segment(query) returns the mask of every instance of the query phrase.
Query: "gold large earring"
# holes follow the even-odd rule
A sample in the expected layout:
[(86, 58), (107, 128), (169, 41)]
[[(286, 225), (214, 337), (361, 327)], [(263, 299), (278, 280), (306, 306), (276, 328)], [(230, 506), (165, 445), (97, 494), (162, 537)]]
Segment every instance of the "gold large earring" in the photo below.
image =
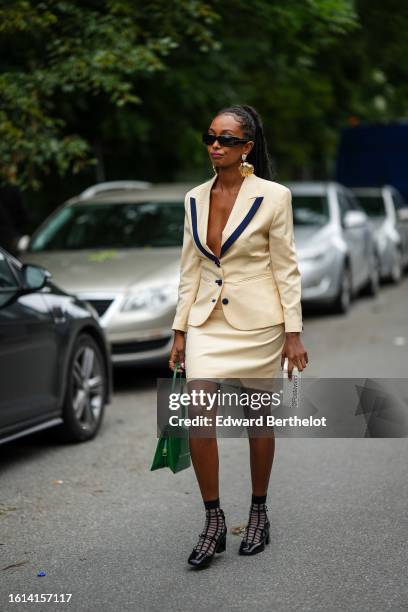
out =
[(242, 161), (239, 166), (239, 169), (241, 176), (246, 177), (254, 173), (254, 166), (246, 161), (247, 156), (246, 154), (242, 154)]

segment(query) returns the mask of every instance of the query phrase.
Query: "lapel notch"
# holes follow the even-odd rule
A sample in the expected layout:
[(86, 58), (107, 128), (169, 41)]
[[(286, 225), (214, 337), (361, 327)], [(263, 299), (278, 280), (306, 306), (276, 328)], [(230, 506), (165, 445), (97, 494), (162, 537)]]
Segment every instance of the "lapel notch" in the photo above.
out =
[[(243, 232), (255, 214), (263, 200), (263, 196), (259, 196), (260, 187), (257, 175), (252, 174), (246, 177), (242, 183), (236, 198), (235, 202), (221, 236), (221, 257), (227, 251)], [(215, 175), (211, 180), (204, 183), (195, 197), (190, 197), (190, 202), (193, 237), (195, 242), (199, 250), (210, 259), (217, 263), (219, 261), (217, 256), (213, 253), (207, 244), (207, 233), (209, 214), (211, 189), (218, 175)], [(232, 232), (231, 228), (235, 228)]]
[(258, 196), (255, 200), (250, 209), (247, 213), (244, 218), (241, 222), (232, 233), (226, 241), (222, 244), (221, 251), (221, 257), (227, 251), (238, 238), (248, 225), (258, 209), (261, 204), (263, 200), (263, 196)]

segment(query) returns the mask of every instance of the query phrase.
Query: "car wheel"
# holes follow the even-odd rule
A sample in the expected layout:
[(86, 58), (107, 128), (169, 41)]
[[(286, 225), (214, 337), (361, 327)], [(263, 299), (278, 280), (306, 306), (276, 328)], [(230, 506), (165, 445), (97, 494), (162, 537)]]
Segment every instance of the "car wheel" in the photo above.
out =
[(333, 312), (340, 314), (346, 314), (350, 308), (352, 296), (352, 292), (351, 273), (349, 266), (345, 266), (341, 274), (338, 294), (333, 304)]
[(390, 275), (390, 281), (394, 284), (398, 284), (401, 280), (403, 272), (403, 267), (402, 254), (400, 249), (396, 248), (394, 254), (392, 267)]
[(60, 429), (61, 437), (67, 441), (78, 442), (89, 440), (95, 436), (101, 425), (104, 413), (107, 382), (105, 366), (101, 349), (92, 337), (87, 334), (81, 334), (76, 341), (72, 353), (67, 374), (68, 378), (65, 399), (63, 409), (63, 418), (64, 422)]
[(380, 262), (377, 254), (373, 252), (370, 271), (370, 275), (368, 281), (366, 285), (363, 289), (363, 294), (372, 297), (376, 297), (379, 291), (380, 279)]

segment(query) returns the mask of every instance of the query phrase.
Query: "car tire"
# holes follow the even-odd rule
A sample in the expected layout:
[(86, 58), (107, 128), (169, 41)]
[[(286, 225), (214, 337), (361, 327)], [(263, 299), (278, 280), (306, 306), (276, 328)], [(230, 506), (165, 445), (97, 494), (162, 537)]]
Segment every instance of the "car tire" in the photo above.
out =
[(393, 285), (398, 285), (402, 278), (403, 274), (403, 263), (401, 250), (398, 248), (396, 248), (394, 254), (392, 267), (391, 272), (389, 276), (389, 280)]
[(76, 340), (70, 357), (67, 375), (67, 383), (63, 409), (63, 424), (58, 429), (60, 439), (70, 442), (82, 442), (92, 439), (97, 433), (103, 421), (106, 399), (107, 375), (102, 350), (90, 334), (82, 333)]
[(341, 273), (338, 293), (332, 305), (332, 311), (337, 314), (345, 314), (349, 311), (352, 299), (352, 288), (351, 271), (349, 265), (345, 265)]
[(378, 255), (375, 253), (373, 253), (372, 258), (372, 263), (370, 273), (370, 277), (365, 285), (362, 290), (362, 294), (371, 297), (375, 297), (379, 294), (380, 280), (380, 261)]

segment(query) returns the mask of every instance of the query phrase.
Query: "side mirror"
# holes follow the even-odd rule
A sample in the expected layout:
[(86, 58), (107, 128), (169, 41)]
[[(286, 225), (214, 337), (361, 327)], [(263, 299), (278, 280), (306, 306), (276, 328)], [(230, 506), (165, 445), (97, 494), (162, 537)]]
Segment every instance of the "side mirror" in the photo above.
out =
[(350, 210), (345, 213), (343, 220), (344, 227), (348, 229), (360, 227), (364, 226), (367, 222), (367, 218), (366, 214), (362, 211), (356, 210)]
[(40, 266), (33, 264), (24, 264), (21, 271), (23, 278), (23, 289), (36, 290), (40, 290), (45, 286), (47, 279), (51, 278), (51, 273), (46, 269)]
[(30, 236), (28, 235), (23, 235), (18, 239), (16, 247), (18, 252), (21, 253), (25, 252), (27, 250), (30, 240)]

